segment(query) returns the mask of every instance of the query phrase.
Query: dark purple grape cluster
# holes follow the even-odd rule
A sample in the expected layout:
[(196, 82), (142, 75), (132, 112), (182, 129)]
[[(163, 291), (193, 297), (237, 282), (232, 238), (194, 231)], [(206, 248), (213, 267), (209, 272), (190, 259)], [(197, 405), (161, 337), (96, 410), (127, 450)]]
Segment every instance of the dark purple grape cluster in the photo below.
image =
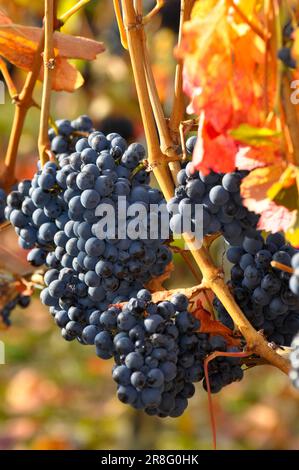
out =
[(290, 355), (291, 366), (290, 377), (291, 380), (295, 388), (299, 390), (299, 334), (297, 334), (294, 338), (292, 342), (292, 351)]
[(3, 306), (0, 311), (0, 318), (2, 322), (5, 326), (10, 326), (11, 324), (11, 315), (13, 310), (18, 306), (22, 308), (26, 308), (30, 305), (31, 297), (26, 295), (21, 294), (17, 294), (17, 295)]
[[(95, 344), (97, 356), (103, 359), (114, 358), (115, 364), (112, 371), (112, 376), (117, 385), (117, 395), (120, 401), (130, 405), (136, 409), (141, 409), (150, 415), (177, 417), (182, 415), (195, 391), (194, 383), (203, 381), (204, 375), (204, 359), (215, 350), (236, 352), (236, 348), (229, 348), (224, 338), (197, 333), (201, 323), (188, 312), (188, 298), (182, 294), (175, 294), (169, 301), (153, 302), (149, 291), (142, 289), (126, 303), (124, 307), (112, 306), (105, 311), (94, 312), (90, 317), (88, 326), (84, 328), (81, 339), (88, 344)], [(217, 393), (225, 386), (244, 377), (239, 358), (218, 357), (209, 364), (209, 379), (212, 393)]]
[[(145, 150), (141, 144), (135, 143), (130, 145), (117, 133), (107, 135), (93, 130), (91, 119), (84, 115), (72, 122), (65, 120), (55, 122), (59, 135), (50, 130), (51, 150), (56, 154), (56, 162), (48, 162), (36, 173), (31, 181), (27, 180), (20, 183), (15, 191), (11, 192), (7, 199), (6, 217), (15, 228), (21, 247), (29, 250), (28, 261), (35, 266), (45, 265), (49, 268), (45, 276), (46, 287), (41, 294), (42, 302), (48, 306), (65, 339), (70, 340), (77, 338), (81, 340), (82, 331), (88, 323), (89, 316), (95, 311), (106, 310), (109, 304), (127, 300), (139, 290), (151, 279), (163, 274), (173, 255), (159, 232), (156, 237), (151, 237), (151, 224), (145, 224), (145, 233), (137, 226), (134, 238), (129, 235), (118, 237), (117, 225), (121, 219), (126, 229), (134, 223), (136, 213), (127, 214), (127, 209), (138, 203), (144, 210), (148, 222), (150, 204), (155, 204), (158, 208), (165, 203), (162, 193), (149, 185), (150, 175), (144, 164)], [(112, 218), (115, 222), (115, 233), (107, 232), (103, 238), (98, 229), (104, 215), (98, 215), (98, 210), (104, 205), (114, 211)], [(119, 209), (117, 199), (122, 196), (125, 200), (125, 206)], [(157, 218), (158, 227), (161, 214)]]
[[(168, 210), (171, 216), (170, 223), (170, 227), (173, 232), (177, 234), (182, 234), (184, 225), (182, 220), (186, 220), (191, 217), (191, 227), (193, 234), (195, 231), (195, 225), (202, 222), (203, 236), (210, 235), (221, 232), (228, 243), (232, 245), (240, 245), (246, 236), (255, 236), (259, 216), (247, 210), (243, 205), (240, 193), (240, 184), (247, 172), (238, 171), (226, 174), (220, 174), (213, 172), (207, 175), (201, 173), (193, 170), (193, 165), (190, 161), (187, 166), (178, 173), (178, 182), (179, 186), (176, 188), (175, 195), (167, 204)], [(192, 154), (196, 141), (196, 137), (191, 137), (186, 144), (188, 152)], [(203, 210), (202, 221), (197, 220), (195, 211), (196, 205), (203, 205)]]
[[(242, 246), (230, 247), (227, 253), (227, 258), (233, 265), (229, 284), (235, 299), (252, 325), (258, 330), (262, 330), (268, 340), (282, 346), (289, 346), (295, 333), (299, 330), (299, 297), (292, 292), (289, 285), (291, 275), (271, 266), (271, 262), (275, 261), (290, 267), (292, 258), (297, 251), (287, 243), (282, 235), (278, 233), (268, 236), (265, 242), (260, 234), (253, 238), (245, 238)], [(220, 319), (228, 328), (233, 328), (232, 319), (217, 298), (214, 303)]]

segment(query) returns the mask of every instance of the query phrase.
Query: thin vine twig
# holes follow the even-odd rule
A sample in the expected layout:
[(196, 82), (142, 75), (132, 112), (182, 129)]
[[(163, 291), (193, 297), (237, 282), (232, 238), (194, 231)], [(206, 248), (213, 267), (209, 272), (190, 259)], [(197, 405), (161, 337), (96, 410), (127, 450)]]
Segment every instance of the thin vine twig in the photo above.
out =
[(156, 4), (154, 8), (144, 17), (143, 22), (145, 24), (146, 24), (151, 21), (156, 14), (158, 14), (161, 9), (164, 5), (165, 4), (165, 0), (156, 0)]
[(291, 267), (276, 261), (272, 261), (271, 264), (271, 266), (282, 271), (290, 274), (294, 274), (294, 269)]
[[(183, 88), (183, 63), (182, 59), (178, 59), (178, 63), (176, 67), (173, 106), (170, 118), (169, 124), (169, 128), (175, 141), (179, 144), (180, 138), (179, 133), (179, 129), (180, 123), (184, 120), (185, 110), (185, 104)], [(178, 41), (178, 47), (180, 47), (182, 43), (183, 33), (183, 27), (186, 21), (190, 20), (191, 13), (195, 0), (181, 0), (181, 4), (180, 23)]]

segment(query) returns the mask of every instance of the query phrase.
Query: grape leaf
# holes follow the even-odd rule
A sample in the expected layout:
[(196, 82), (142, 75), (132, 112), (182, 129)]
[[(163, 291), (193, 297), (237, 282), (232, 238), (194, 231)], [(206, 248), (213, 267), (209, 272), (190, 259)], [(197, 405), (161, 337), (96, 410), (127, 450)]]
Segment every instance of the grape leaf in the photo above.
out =
[(284, 169), (281, 165), (273, 165), (270, 166), (256, 169), (250, 172), (248, 176), (243, 179), (241, 187), (241, 194), (244, 199), (244, 205), (251, 211), (260, 214), (269, 207), (269, 201), (267, 192), (280, 177), (283, 173)]
[(294, 212), (290, 212), (286, 207), (276, 205), (273, 201), (267, 200), (267, 207), (264, 206), (264, 208), (259, 220), (258, 228), (261, 230), (264, 230), (268, 232), (276, 233), (281, 231), (287, 233), (291, 225), (292, 221), (294, 217)]
[(212, 169), (217, 172), (226, 173), (235, 170), (235, 159), (238, 149), (238, 148), (233, 138), (228, 135), (222, 134), (217, 134), (213, 128), (205, 124), (205, 115), (202, 113), (199, 124), (198, 137), (193, 157), (193, 163), (195, 168), (200, 170), (205, 174), (209, 173)]
[[(265, 60), (264, 62), (265, 42), (244, 22), (242, 17), (232, 8), (230, 2), (222, 1), (197, 0), (193, 9), (191, 20), (184, 25), (182, 45), (177, 49), (176, 54), (184, 62), (184, 90), (191, 100), (187, 111), (200, 116), (204, 113), (204, 123), (198, 135), (202, 142), (196, 147), (194, 154), (194, 166), (204, 172), (212, 170), (228, 172), (235, 168), (236, 159), (242, 144), (259, 145), (268, 143), (272, 145), (271, 140), (279, 135), (271, 129), (265, 131), (265, 93), (270, 107), (274, 101), (275, 79), (273, 71), (268, 71), (268, 88), (264, 89)], [(260, 2), (253, 0), (248, 1), (240, 0), (238, 6), (257, 26), (261, 23), (259, 19)], [(262, 161), (264, 155), (260, 152), (258, 161)]]
[[(53, 77), (53, 89), (58, 91), (62, 90), (72, 92), (83, 84), (84, 80), (80, 73), (73, 64), (67, 60), (70, 59), (95, 60), (97, 55), (105, 50), (103, 44), (90, 39), (79, 37), (71, 36), (55, 31), (54, 36), (55, 59), (56, 59)], [(4, 13), (0, 11), (0, 55), (16, 66), (26, 71), (31, 71), (35, 53), (42, 34), (42, 28), (30, 27), (14, 24)], [(43, 75), (43, 70), (41, 70), (40, 78), (42, 81)]]
[(277, 204), (285, 207), (291, 211), (298, 209), (298, 197), (299, 199), (298, 189), (296, 183), (296, 175), (297, 171), (295, 167), (289, 166), (277, 182), (272, 185), (272, 187), (268, 190), (267, 195), (269, 199), (273, 201)]

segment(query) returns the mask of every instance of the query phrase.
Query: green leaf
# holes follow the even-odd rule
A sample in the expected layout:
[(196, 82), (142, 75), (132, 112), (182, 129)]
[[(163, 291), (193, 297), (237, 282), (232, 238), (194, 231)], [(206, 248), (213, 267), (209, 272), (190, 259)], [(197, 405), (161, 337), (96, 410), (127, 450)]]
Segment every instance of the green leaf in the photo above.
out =
[(268, 128), (258, 128), (251, 126), (247, 124), (241, 124), (239, 127), (231, 131), (230, 130), (230, 135), (236, 140), (242, 143), (253, 146), (264, 146), (273, 145), (273, 139), (281, 136), (281, 132), (278, 132)]

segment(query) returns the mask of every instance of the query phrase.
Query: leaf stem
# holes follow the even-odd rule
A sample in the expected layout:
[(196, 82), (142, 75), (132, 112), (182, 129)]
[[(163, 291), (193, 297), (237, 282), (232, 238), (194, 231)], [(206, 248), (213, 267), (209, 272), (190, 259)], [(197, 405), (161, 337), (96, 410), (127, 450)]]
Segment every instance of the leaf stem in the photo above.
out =
[(249, 356), (249, 354), (245, 352), (237, 353), (230, 353), (220, 352), (216, 351), (206, 358), (204, 362), (204, 371), (207, 388), (209, 408), (211, 425), (213, 440), (213, 447), (215, 451), (217, 447), (216, 423), (215, 417), (212, 400), (212, 396), (209, 378), (208, 369), (209, 363), (214, 359), (218, 357), (234, 357), (245, 358)]
[(8, 89), (11, 99), (13, 99), (18, 95), (17, 90), (15, 85), (9, 72), (7, 68), (6, 62), (0, 57), (0, 70), (2, 74)]
[(91, 1), (89, 0), (79, 0), (75, 5), (57, 19), (62, 24), (63, 24), (72, 16), (77, 12), (85, 5)]
[(282, 271), (290, 274), (294, 274), (294, 269), (291, 267), (283, 264), (276, 261), (272, 261), (271, 264), (271, 266)]
[(246, 340), (247, 344), (247, 350), (262, 357), (267, 360), (267, 362), (275, 366), (288, 375), (289, 369), (289, 362), (277, 354), (268, 344), (262, 335), (256, 331), (247, 319), (234, 299), (229, 289), (224, 280), (223, 276), (219, 276), (219, 270), (214, 266), (210, 255), (206, 249), (202, 248), (199, 250), (192, 248), (192, 242), (187, 242), (198, 265), (199, 265), (202, 272), (204, 281), (207, 285), (215, 294), (228, 312), (239, 330)]

